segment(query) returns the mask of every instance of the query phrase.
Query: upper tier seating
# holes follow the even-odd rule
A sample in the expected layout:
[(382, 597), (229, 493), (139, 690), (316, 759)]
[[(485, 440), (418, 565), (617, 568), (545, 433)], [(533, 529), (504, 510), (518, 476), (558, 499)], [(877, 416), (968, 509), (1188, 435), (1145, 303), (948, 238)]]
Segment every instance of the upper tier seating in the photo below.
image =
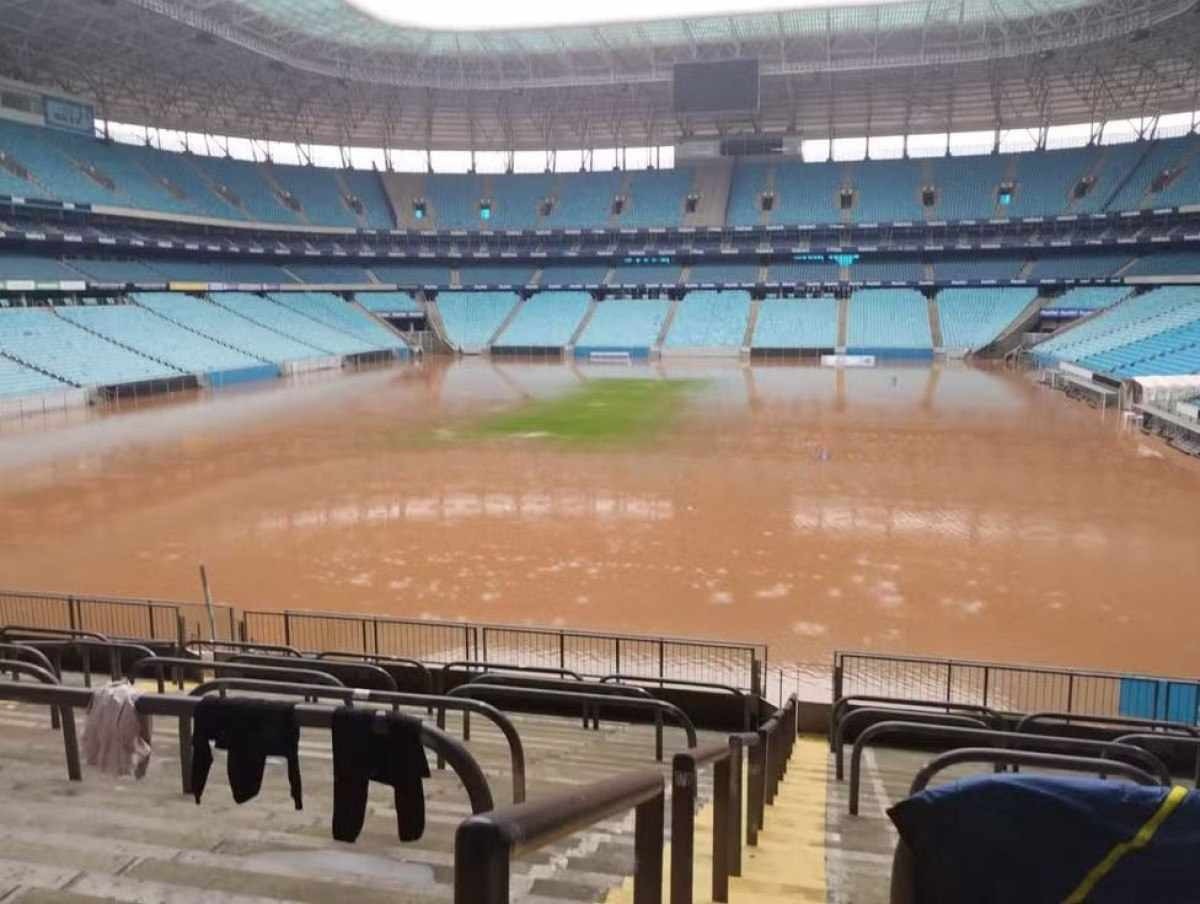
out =
[(407, 313), (424, 314), (423, 308), (408, 293), (398, 292), (358, 292), (355, 296), (356, 301), (368, 311), (384, 314), (397, 313)]
[(950, 349), (977, 350), (993, 342), (1037, 296), (1036, 290), (1023, 288), (972, 288), (968, 289), (944, 289), (936, 296), (944, 347)]
[(53, 258), (24, 254), (0, 253), (0, 280), (32, 280), (40, 282), (81, 281), (85, 279), (84, 274)]
[(152, 268), (149, 263), (136, 260), (115, 260), (72, 258), (69, 262), (69, 266), (80, 273), (91, 282), (108, 283), (152, 283), (164, 281), (164, 276)]
[(752, 344), (753, 349), (833, 348), (837, 345), (838, 317), (838, 301), (830, 296), (811, 299), (767, 299), (761, 303)]
[(179, 377), (181, 371), (104, 339), (56, 315), (53, 310), (44, 308), (12, 308), (0, 310), (0, 351), (78, 386), (102, 386)]
[(149, 265), (165, 279), (171, 281), (234, 284), (283, 284), (296, 283), (295, 279), (278, 266), (250, 261), (201, 261), (178, 259), (155, 259)]
[(745, 162), (739, 161), (734, 165), (726, 215), (727, 226), (754, 226), (759, 224), (762, 218), (761, 197), (768, 189), (768, 181), (774, 165), (761, 162)]
[(437, 227), (444, 230), (459, 229), (502, 228), (504, 224), (501, 220), (503, 213), (497, 209), (494, 213), (494, 219), (484, 222), (480, 215), (480, 202), (485, 199), (484, 177), (476, 174), (431, 174), (425, 177), (424, 187), (425, 199), (431, 206)]
[(856, 261), (849, 268), (849, 277), (852, 282), (887, 282), (891, 281), (916, 282), (925, 279), (924, 266), (919, 259), (912, 257), (906, 258), (867, 258)]
[(591, 319), (576, 343), (578, 348), (646, 350), (654, 346), (665, 322), (669, 309), (669, 302), (653, 299), (645, 300), (611, 299), (599, 303)]
[(690, 292), (680, 304), (664, 344), (668, 348), (721, 348), (740, 347), (744, 339), (750, 308), (750, 294), (741, 290), (722, 292), (695, 290)]
[(1123, 274), (1127, 276), (1161, 275), (1200, 275), (1200, 251), (1180, 250), (1160, 252), (1141, 257), (1134, 261)]
[(371, 265), (371, 271), (381, 283), (394, 283), (398, 285), (418, 287), (427, 286), (449, 286), (449, 270), (445, 265), (425, 264), (375, 264)]
[(1097, 310), (1110, 306), (1129, 294), (1129, 288), (1121, 286), (1083, 286), (1069, 289), (1046, 306), (1048, 309), (1055, 308), (1082, 310)]
[(629, 178), (629, 196), (627, 205), (618, 220), (619, 226), (627, 228), (668, 227), (678, 227), (682, 222), (686, 197), (691, 188), (693, 175), (691, 169), (665, 169), (633, 172)]
[(602, 228), (608, 226), (613, 202), (620, 191), (624, 175), (619, 172), (600, 172), (596, 173), (564, 174), (559, 176), (556, 189), (556, 199), (548, 216), (541, 218), (540, 225), (544, 228)]
[[(318, 357), (328, 353), (259, 325), (217, 304), (185, 295), (165, 294), (139, 295), (138, 302), (158, 314), (184, 327), (202, 334), (251, 356), (274, 363)], [(226, 304), (235, 303), (242, 293), (226, 293)]]
[(511, 264), (507, 265), (481, 265), (465, 266), (460, 268), (460, 283), (463, 287), (480, 286), (524, 286), (529, 284), (534, 274), (534, 268), (528, 264)]
[(7, 396), (30, 395), (66, 389), (68, 384), (10, 359), (0, 356), (0, 397)]
[(406, 348), (402, 339), (384, 325), (358, 308), (329, 293), (276, 293), (269, 296), (276, 302), (342, 333), (346, 334), (374, 348), (397, 349)]
[(519, 297), (513, 292), (441, 292), (437, 299), (437, 308), (445, 328), (447, 341), (454, 347), (462, 351), (472, 353), (482, 351), (519, 301)]
[(932, 344), (927, 301), (921, 294), (911, 289), (866, 289), (855, 292), (849, 302), (847, 345), (851, 352), (870, 353), (874, 350), (889, 351), (920, 350), (932, 349)]
[(342, 189), (334, 175), (334, 171), (307, 167), (266, 165), (264, 175), (289, 194), (300, 204), (304, 218), (311, 223), (327, 226), (360, 227), (360, 221), (354, 210), (347, 204)]
[(923, 182), (923, 164), (918, 161), (896, 160), (884, 166), (867, 161), (855, 164), (848, 168), (847, 186), (854, 191), (851, 219), (857, 222), (882, 222), (921, 220), (920, 195)]
[[(156, 315), (146, 308), (128, 304), (102, 306), (66, 306), (56, 309), (61, 317), (116, 342), (132, 347), (142, 354), (164, 361), (180, 371), (202, 373), (215, 370), (234, 369), (259, 365), (260, 360), (216, 342)], [(152, 294), (141, 294), (137, 299), (150, 298)]]
[(842, 221), (838, 205), (838, 194), (846, 182), (842, 165), (835, 163), (780, 163), (774, 167), (774, 206), (770, 218), (771, 223), (833, 223)]
[(1080, 279), (1099, 278), (1111, 276), (1127, 264), (1132, 257), (1131, 253), (1118, 251), (1087, 254), (1073, 254), (1056, 256), (1031, 262), (1026, 278), (1033, 280), (1048, 279)]
[(285, 268), (303, 283), (314, 284), (365, 285), (372, 282), (369, 274), (363, 267), (346, 264), (288, 263)]
[(498, 229), (536, 229), (541, 223), (538, 205), (554, 193), (555, 177), (550, 174), (515, 174), (502, 177), (492, 177), (490, 194), (493, 205), (491, 221), (478, 223), (485, 228)]
[(713, 284), (724, 285), (753, 285), (758, 283), (760, 268), (757, 264), (712, 262), (694, 264), (686, 281), (688, 284), (699, 285)]
[(935, 278), (940, 281), (1006, 280), (1017, 278), (1025, 262), (1023, 257), (1003, 255), (989, 255), (985, 257), (965, 257), (935, 260), (934, 265)]
[(681, 266), (673, 264), (631, 265), (617, 266), (607, 284), (611, 286), (641, 286), (646, 285), (673, 286), (678, 283), (681, 273)]
[(220, 194), (222, 190), (231, 193), (236, 202), (234, 206), (240, 209), (248, 220), (267, 223), (300, 224), (305, 223), (305, 216), (285, 205), (275, 191), (268, 178), (266, 169), (261, 165), (246, 161), (196, 155), (190, 159), (206, 180)]
[(566, 346), (582, 320), (592, 299), (588, 292), (572, 291), (546, 291), (532, 296), (521, 306), (512, 320), (494, 342), (495, 346), (535, 348), (560, 348)]
[(238, 292), (234, 293), (219, 293), (211, 296), (212, 301), (262, 326), (304, 343), (330, 355), (347, 355), (380, 350), (381, 346), (315, 320), (267, 297)]
[(836, 262), (823, 260), (818, 261), (814, 260), (772, 264), (768, 267), (767, 284), (790, 284), (825, 283), (839, 282), (840, 268)]

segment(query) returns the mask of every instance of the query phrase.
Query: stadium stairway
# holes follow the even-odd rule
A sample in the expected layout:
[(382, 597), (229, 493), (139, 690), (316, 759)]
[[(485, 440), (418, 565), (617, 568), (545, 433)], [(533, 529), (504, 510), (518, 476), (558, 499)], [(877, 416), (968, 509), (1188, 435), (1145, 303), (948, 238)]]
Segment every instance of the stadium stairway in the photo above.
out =
[(490, 349), (496, 342), (518, 315), (528, 302), (528, 298), (521, 298), (512, 308), (501, 322), (493, 334), (490, 336), (485, 344), (485, 348)]
[[(66, 780), (60, 733), (51, 729), (46, 708), (0, 702), (0, 899), (7, 904), (97, 904), (103, 902), (239, 904), (352, 901), (358, 904), (441, 904), (452, 901), (454, 831), (470, 810), (454, 772), (434, 770), (426, 785), (426, 831), (421, 841), (403, 844), (396, 839), (396, 817), (389, 788), (372, 784), (363, 834), (353, 846), (331, 840), (332, 756), (328, 732), (304, 730), (299, 747), (305, 809), (293, 809), (282, 762), (269, 761), (260, 795), (240, 807), (232, 802), (219, 752), (200, 806), (180, 791), (175, 720), (160, 718), (155, 723), (153, 760), (145, 780), (113, 779), (85, 766), (83, 782)], [(603, 721), (599, 731), (584, 730), (575, 719), (511, 715), (526, 749), (529, 800), (630, 769), (654, 766), (654, 733), (652, 727)], [(600, 901), (633, 870), (632, 813), (596, 825), (513, 863), (513, 900), (533, 904)], [(484, 721), (476, 721), (468, 747), (481, 764), (498, 805), (511, 800), (508, 746), (499, 734)], [(682, 733), (667, 728), (662, 770), (668, 781), (672, 754), (683, 749)], [(784, 830), (786, 813), (781, 800), (767, 814), (768, 826)], [(701, 805), (711, 800), (711, 770), (701, 770)], [(457, 737), (459, 722), (448, 716), (448, 731)], [(701, 746), (721, 736), (701, 732)]]
[(660, 330), (651, 349), (655, 353), (660, 353), (677, 315), (679, 310), (680, 301), (677, 299), (670, 301), (667, 313)]
[(848, 344), (848, 336), (849, 306), (850, 302), (849, 298), (843, 297), (838, 299), (837, 316), (837, 337), (836, 346), (840, 351), (844, 351)]
[(761, 308), (762, 301), (756, 299), (751, 302), (750, 310), (743, 339), (741, 344), (743, 353), (748, 354), (753, 345), (753, 341)]
[(927, 300), (927, 308), (933, 346), (936, 351), (944, 348), (944, 343), (940, 320), (939, 311), (936, 302), (932, 297)]
[(572, 353), (580, 337), (587, 328), (593, 317), (598, 306), (597, 300), (593, 297), (589, 303), (587, 309), (573, 333), (564, 349), (564, 355), (570, 356)]

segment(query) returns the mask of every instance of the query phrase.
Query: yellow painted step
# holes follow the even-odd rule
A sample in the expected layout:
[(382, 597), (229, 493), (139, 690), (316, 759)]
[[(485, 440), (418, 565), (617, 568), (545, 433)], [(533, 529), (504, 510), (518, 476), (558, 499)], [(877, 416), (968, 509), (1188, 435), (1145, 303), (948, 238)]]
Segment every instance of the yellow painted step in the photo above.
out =
[[(760, 833), (758, 847), (743, 847), (742, 876), (730, 878), (730, 904), (823, 904), (827, 899), (825, 860), (825, 807), (826, 803), (827, 741), (824, 737), (804, 736), (797, 740), (786, 778), (780, 785), (774, 804), (767, 808), (764, 831)], [(711, 848), (713, 807), (711, 803), (697, 813), (694, 870), (694, 901), (698, 904), (711, 904)], [(623, 884), (608, 894), (605, 904), (633, 904), (633, 878), (627, 877)], [(664, 851), (664, 902), (669, 901), (670, 845)]]

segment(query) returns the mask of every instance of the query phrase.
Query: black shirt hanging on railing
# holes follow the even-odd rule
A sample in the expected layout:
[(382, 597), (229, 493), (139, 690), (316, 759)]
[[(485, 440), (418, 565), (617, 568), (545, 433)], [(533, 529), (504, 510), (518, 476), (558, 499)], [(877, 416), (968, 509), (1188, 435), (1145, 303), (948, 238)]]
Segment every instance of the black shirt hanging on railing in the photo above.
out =
[(356, 840), (364, 823), (369, 782), (373, 780), (393, 787), (399, 839), (403, 841), (417, 840), (423, 835), (425, 821), (423, 782), (430, 774), (421, 738), (421, 723), (419, 719), (401, 713), (341, 707), (334, 711), (332, 719), (332, 738), (334, 769), (334, 807), (332, 825), (333, 838), (350, 843)]
[(227, 773), (235, 802), (241, 804), (255, 797), (261, 789), (266, 756), (286, 757), (291, 794), (297, 810), (302, 809), (302, 792), (298, 756), (299, 728), (292, 703), (238, 698), (205, 697), (196, 707), (193, 719), (192, 754), (192, 786), (196, 801), (200, 802), (213, 759), (209, 742), (227, 751)]

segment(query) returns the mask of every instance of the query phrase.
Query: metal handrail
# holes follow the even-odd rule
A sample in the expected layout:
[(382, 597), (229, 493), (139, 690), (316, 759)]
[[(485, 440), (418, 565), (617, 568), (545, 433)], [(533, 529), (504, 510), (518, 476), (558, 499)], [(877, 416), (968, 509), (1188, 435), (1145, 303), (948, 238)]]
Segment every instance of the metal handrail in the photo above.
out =
[[(223, 662), (289, 668), (310, 668), (314, 671), (323, 671), (337, 678), (345, 685), (348, 679), (353, 686), (360, 686), (359, 677), (369, 675), (384, 685), (378, 689), (395, 692), (399, 689), (394, 677), (379, 666), (363, 662), (343, 662), (336, 660), (317, 660), (311, 657), (302, 657), (297, 665), (293, 667), (294, 657), (287, 657), (245, 654), (235, 654)], [(352, 669), (359, 674), (355, 678), (344, 673)], [(343, 674), (339, 676), (339, 669)]]
[(693, 904), (695, 810), (697, 801), (699, 767), (710, 764), (714, 766), (713, 789), (712, 902), (727, 902), (729, 897), (729, 883), (732, 839), (730, 835), (730, 811), (741, 807), (741, 787), (733, 787), (731, 761), (733, 749), (727, 741), (675, 754), (673, 761), (671, 816), (671, 841), (670, 904)]
[(78, 649), (81, 653), (84, 681), (84, 687), (92, 687), (91, 650), (104, 650), (108, 652), (110, 680), (117, 680), (122, 677), (121, 658), (122, 652), (134, 652), (145, 658), (152, 658), (156, 656), (154, 650), (132, 640), (107, 638), (100, 640), (83, 635), (67, 637), (47, 637), (21, 641), (22, 644), (40, 650), (51, 650), (54, 654), (54, 663), (56, 672), (61, 675), (63, 654), (70, 649)]
[(610, 695), (490, 685), (466, 684), (450, 690), (449, 696), (473, 696), (479, 693), (538, 700), (571, 702), (575, 701), (587, 706), (605, 705), (652, 711), (655, 715), (656, 739), (656, 760), (661, 762), (663, 757), (662, 728), (664, 715), (670, 715), (685, 732), (688, 748), (695, 748), (697, 744), (696, 729), (690, 718), (681, 709), (665, 701), (635, 697), (621, 697)]
[(752, 728), (754, 703), (755, 698), (737, 687), (721, 683), (636, 675), (620, 673), (616, 673), (603, 676), (599, 679), (599, 683), (622, 682), (640, 682), (646, 684), (655, 684), (661, 689), (671, 688), (709, 690), (732, 694), (742, 701), (743, 717), (743, 730), (748, 731)]
[(635, 830), (634, 901), (638, 904), (662, 904), (662, 858), (664, 815), (663, 777), (655, 770), (638, 770), (520, 804), (469, 817), (460, 824), (455, 835), (455, 904), (508, 904), (511, 861), (616, 814), (635, 808)]
[[(471, 678), (463, 685), (506, 686), (536, 689), (561, 690), (572, 693), (581, 692), (598, 693), (614, 697), (631, 697), (649, 699), (657, 699), (647, 689), (628, 685), (618, 685), (612, 684), (600, 685), (595, 682), (539, 677), (528, 677), (520, 675), (488, 673), (484, 672)], [(593, 728), (599, 729), (599, 707), (592, 709)], [(589, 717), (586, 706), (582, 714), (583, 726), (587, 730)]]
[[(82, 774), (76, 727), (73, 708), (54, 701), (46, 701), (55, 717), (52, 718), (52, 728), (61, 725), (69, 781), (81, 781)], [(48, 670), (32, 664), (10, 660), (0, 660), (0, 671), (19, 672), (38, 679), (41, 686), (62, 687), (58, 679)], [(32, 686), (15, 681), (0, 681), (0, 687), (27, 688)], [(91, 700), (91, 693), (85, 691), (87, 698), (86, 706)], [(0, 699), (13, 699), (4, 696), (0, 692)]]
[(442, 665), (441, 669), (443, 690), (445, 686), (445, 676), (452, 670), (479, 672), (484, 673), (492, 671), (557, 675), (561, 677), (569, 677), (581, 682), (585, 680), (581, 675), (573, 670), (564, 668), (540, 666), (527, 666), (503, 663), (493, 663), (477, 660), (455, 660)]
[(351, 651), (338, 651), (320, 651), (315, 654), (315, 658), (319, 660), (328, 659), (344, 659), (350, 661), (362, 660), (368, 663), (411, 667), (421, 674), (426, 693), (433, 694), (434, 688), (432, 675), (426, 664), (416, 659), (390, 656), (378, 654), (356, 653)]
[(61, 674), (56, 672), (55, 667), (39, 648), (20, 642), (13, 643), (0, 643), (0, 653), (5, 653), (29, 656), (35, 660), (34, 664), (38, 665), (50, 672), (55, 674), (56, 679), (61, 680)]
[(0, 627), (0, 638), (6, 638), (11, 631), (21, 634), (34, 634), (49, 638), (58, 637), (86, 637), (101, 641), (108, 641), (109, 637), (100, 633), (82, 630), (65, 628), (50, 628), (34, 626), (6, 624)]
[(1068, 723), (1081, 723), (1086, 726), (1102, 729), (1106, 726), (1112, 726), (1114, 731), (1120, 726), (1156, 729), (1161, 729), (1164, 734), (1171, 731), (1179, 732), (1192, 737), (1200, 737), (1200, 730), (1184, 723), (1170, 721), (1118, 716), (1096, 716), (1063, 712), (1042, 711), (1029, 714), (1019, 720), (1014, 731), (1023, 732), (1030, 726), (1040, 722), (1053, 720)]
[(1160, 785), (1156, 779), (1138, 767), (1117, 761), (1086, 757), (986, 748), (962, 748), (942, 754), (921, 768), (914, 778), (910, 788), (910, 795), (917, 794), (925, 788), (934, 775), (943, 770), (962, 763), (988, 763), (998, 765), (1028, 766), (1080, 772), (1115, 773), (1143, 785)]
[(488, 718), (504, 735), (509, 747), (511, 766), (514, 803), (524, 802), (526, 794), (526, 766), (523, 745), (516, 727), (507, 716), (491, 705), (481, 701), (423, 694), (343, 688), (232, 678), (219, 678), (201, 684), (191, 690), (188, 696), (201, 696), (214, 691), (224, 694), (224, 690), (243, 690), (282, 695), (301, 695), (307, 698), (339, 699), (349, 705), (359, 702), (383, 703), (391, 705), (395, 709), (402, 705), (424, 706), (438, 709), (438, 729), (445, 731), (444, 713), (448, 709), (460, 711), (467, 717), (472, 711)]
[[(443, 755), (458, 775), (467, 793), (473, 814), (485, 813), (495, 807), (488, 783), (477, 761), (462, 744), (437, 728), (422, 723), (421, 738), (423, 745)], [(62, 707), (88, 707), (93, 693), (83, 688), (29, 684), (0, 681), (0, 698), (37, 705), (56, 705)], [(199, 697), (170, 694), (145, 693), (137, 697), (136, 708), (139, 714), (180, 718), (189, 728), (187, 749), (190, 749), (190, 718), (201, 701)], [(294, 709), (297, 725), (306, 728), (330, 728), (336, 707), (316, 704), (297, 704)], [(78, 756), (78, 747), (75, 743), (74, 752)]]
[[(832, 750), (838, 724), (848, 708), (856, 703), (884, 704), (893, 706), (899, 709), (916, 707), (942, 710), (948, 713), (957, 712), (972, 713), (987, 717), (994, 723), (994, 727), (999, 725), (1001, 717), (997, 711), (985, 705), (931, 700), (920, 698), (907, 698), (884, 695), (874, 695), (855, 694), (842, 696), (833, 703), (830, 719), (830, 746)], [(872, 707), (878, 709), (883, 707), (877, 705)]]
[(1142, 744), (1148, 741), (1189, 746), (1196, 749), (1196, 756), (1193, 777), (1193, 787), (1200, 787), (1200, 738), (1170, 735), (1162, 733), (1132, 733), (1115, 738), (1114, 743), (1138, 746), (1138, 749), (1146, 749)]
[(140, 677), (143, 672), (153, 669), (158, 682), (158, 690), (161, 695), (165, 690), (163, 669), (169, 667), (180, 670), (189, 669), (215, 673), (222, 672), (231, 673), (236, 672), (247, 678), (267, 676), (266, 680), (288, 681), (338, 687), (344, 687), (341, 681), (326, 672), (299, 668), (288, 668), (240, 663), (200, 660), (183, 657), (149, 657), (134, 662), (129, 670), (130, 677)]
[(918, 723), (988, 729), (989, 725), (981, 718), (975, 716), (913, 712), (899, 714), (897, 709), (864, 707), (850, 712), (841, 719), (838, 725), (834, 743), (835, 777), (840, 782), (844, 777), (844, 760), (843, 753), (846, 736), (851, 726), (857, 727), (859, 723), (871, 718), (881, 721), (895, 721), (896, 715), (903, 715), (904, 720)]
[(184, 646), (185, 651), (194, 647), (199, 648), (197, 652), (210, 648), (214, 653), (219, 652), (222, 647), (233, 650), (258, 650), (269, 654), (274, 653), (290, 657), (302, 657), (302, 652), (294, 647), (287, 645), (227, 640), (211, 640), (195, 639), (187, 642)]
[(1068, 748), (1066, 752), (1099, 753), (1102, 758), (1112, 754), (1120, 754), (1136, 761), (1136, 765), (1156, 774), (1162, 784), (1171, 784), (1170, 772), (1160, 759), (1153, 754), (1134, 745), (1083, 738), (1074, 738), (933, 725), (918, 722), (886, 721), (872, 724), (860, 732), (853, 744), (851, 756), (848, 801), (849, 815), (858, 815), (860, 794), (862, 757), (867, 744), (881, 735), (892, 734), (918, 735), (939, 740), (974, 742), (996, 741), (998, 749), (1011, 749), (1010, 745), (1024, 747)]

